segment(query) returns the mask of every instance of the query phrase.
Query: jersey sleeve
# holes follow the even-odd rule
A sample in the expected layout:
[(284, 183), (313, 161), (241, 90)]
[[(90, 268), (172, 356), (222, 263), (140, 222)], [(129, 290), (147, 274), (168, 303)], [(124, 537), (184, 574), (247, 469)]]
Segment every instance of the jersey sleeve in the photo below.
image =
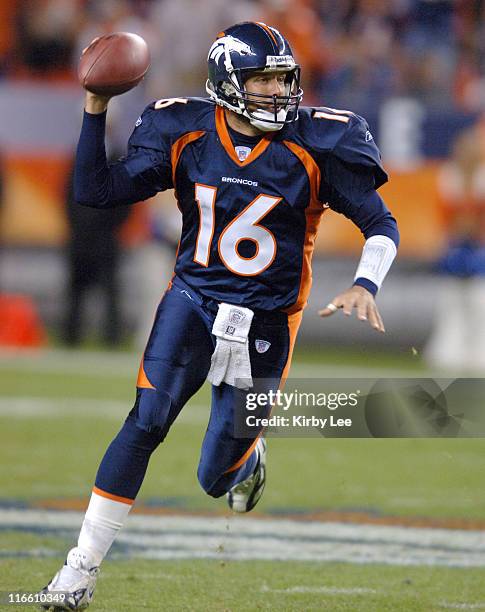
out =
[(375, 143), (366, 121), (361, 117), (353, 114), (350, 118), (347, 128), (329, 153), (321, 161), (321, 168), (324, 178), (320, 195), (322, 201), (328, 201), (331, 207), (344, 214), (349, 207), (359, 206), (364, 196), (368, 191), (377, 189), (389, 180), (382, 166), (380, 151)]
[(399, 242), (399, 234), (396, 221), (379, 195), (376, 190), (386, 182), (388, 178), (382, 166), (380, 152), (375, 143), (366, 121), (361, 117), (347, 112), (326, 109), (321, 113), (327, 120), (325, 129), (315, 129), (314, 132), (319, 140), (318, 149), (315, 145), (313, 149), (322, 177), (319, 198), (321, 202), (327, 203), (333, 210), (347, 216), (361, 231), (366, 239), (376, 235), (384, 235), (392, 239), (397, 246)]
[(164, 134), (156, 124), (154, 115), (156, 111), (151, 104), (147, 107), (137, 122), (128, 142), (128, 148), (127, 155), (121, 160), (129, 176), (134, 180), (142, 184), (147, 188), (157, 192), (172, 188), (171, 158), (170, 154), (172, 142), (169, 134)]

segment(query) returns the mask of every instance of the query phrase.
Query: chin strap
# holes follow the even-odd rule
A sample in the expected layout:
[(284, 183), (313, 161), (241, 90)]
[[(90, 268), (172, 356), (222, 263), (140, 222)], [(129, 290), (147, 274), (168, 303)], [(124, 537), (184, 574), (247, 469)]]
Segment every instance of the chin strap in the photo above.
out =
[(286, 119), (287, 113), (286, 109), (281, 109), (276, 116), (277, 122), (274, 121), (274, 114), (266, 110), (258, 109), (250, 114), (247, 110), (243, 112), (243, 114), (255, 128), (265, 132), (272, 132), (281, 130)]

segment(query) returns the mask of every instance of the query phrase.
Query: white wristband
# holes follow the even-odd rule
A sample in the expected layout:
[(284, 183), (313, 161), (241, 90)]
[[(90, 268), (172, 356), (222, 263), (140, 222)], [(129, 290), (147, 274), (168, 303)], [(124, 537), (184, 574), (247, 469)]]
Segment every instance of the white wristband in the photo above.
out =
[(397, 252), (396, 246), (393, 240), (386, 236), (380, 235), (375, 235), (366, 240), (364, 245), (362, 254), (354, 279), (361, 278), (366, 278), (372, 282), (380, 288), (395, 257)]

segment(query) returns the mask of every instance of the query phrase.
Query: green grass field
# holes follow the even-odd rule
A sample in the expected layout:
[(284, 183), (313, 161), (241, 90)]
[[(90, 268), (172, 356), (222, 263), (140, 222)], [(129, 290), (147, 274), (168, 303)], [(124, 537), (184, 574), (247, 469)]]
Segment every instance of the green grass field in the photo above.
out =
[[(157, 560), (119, 556), (104, 565), (92, 610), (107, 610), (302, 610), (424, 611), (485, 608), (483, 569), (414, 564), (405, 566), (388, 564), (226, 559), (221, 552), (221, 558)], [(56, 352), (35, 357), (3, 357), (0, 361), (0, 477), (1, 485), (0, 508), (49, 507), (54, 502), (67, 505), (88, 498), (99, 460), (132, 404), (137, 357), (129, 354)], [(485, 521), (483, 441), (478, 439), (376, 440), (270, 438), (267, 487), (257, 513), (274, 516), (338, 513), (384, 517), (391, 522), (405, 519), (435, 521)], [(171, 508), (173, 512), (226, 515), (225, 501), (208, 498), (197, 484), (196, 467), (208, 412), (208, 389), (202, 389), (183, 413), (164, 444), (153, 457), (138, 501), (146, 506)], [(63, 532), (56, 536), (41, 530), (11, 530), (0, 522), (0, 590), (34, 591), (43, 586), (57, 568), (71, 542)], [(398, 369), (416, 375), (425, 370), (413, 355), (392, 356), (384, 354), (362, 355), (336, 351), (324, 358), (316, 352), (305, 351), (294, 356), (297, 373), (302, 376), (307, 368), (324, 375), (329, 367), (362, 367)]]
[[(437, 569), (424, 567), (398, 568), (386, 566), (355, 566), (344, 564), (327, 564), (280, 562), (225, 562), (192, 560), (166, 562), (140, 561), (136, 563), (128, 561), (112, 562), (106, 565), (97, 587), (96, 598), (90, 609), (100, 612), (146, 610), (186, 611), (191, 610), (214, 612), (261, 610), (281, 610), (297, 612), (315, 610), (325, 610), (339, 612), (396, 612), (421, 611), (431, 612), (455, 609), (483, 609), (483, 570)], [(34, 559), (28, 562), (8, 560), (2, 570), (2, 580), (8, 583), (18, 580), (19, 567), (23, 567), (21, 584), (28, 590), (41, 583), (58, 569), (58, 562)], [(11, 606), (11, 609), (30, 609), (26, 606)], [(469, 608), (463, 607), (463, 602), (474, 602)], [(290, 585), (299, 585), (295, 590)]]

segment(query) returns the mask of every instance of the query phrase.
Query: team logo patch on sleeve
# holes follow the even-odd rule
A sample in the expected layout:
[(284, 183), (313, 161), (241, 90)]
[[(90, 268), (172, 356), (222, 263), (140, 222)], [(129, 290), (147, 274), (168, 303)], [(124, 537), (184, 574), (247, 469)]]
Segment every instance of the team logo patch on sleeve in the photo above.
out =
[(260, 353), (264, 353), (270, 348), (271, 344), (270, 342), (263, 340), (259, 339), (255, 339), (255, 347), (257, 352)]

